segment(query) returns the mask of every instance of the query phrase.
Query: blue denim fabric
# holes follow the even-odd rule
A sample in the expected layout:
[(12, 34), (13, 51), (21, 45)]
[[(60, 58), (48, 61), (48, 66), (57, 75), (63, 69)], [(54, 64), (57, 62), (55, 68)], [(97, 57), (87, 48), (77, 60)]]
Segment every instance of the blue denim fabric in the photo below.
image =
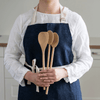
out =
[[(59, 36), (59, 43), (57, 47), (56, 46), (54, 56), (53, 63), (53, 67), (55, 67), (65, 65), (72, 63), (73, 59), (72, 46), (72, 37), (70, 32), (69, 25), (65, 23), (46, 23), (42, 24), (39, 24), (29, 25), (26, 30), (23, 41), (23, 44), (25, 52), (25, 60), (28, 64), (32, 66), (32, 59), (36, 59), (36, 64), (40, 69), (42, 66), (42, 53), (41, 48), (38, 42), (38, 34), (41, 32), (48, 32), (46, 31), (50, 30), (57, 33)], [(43, 87), (39, 87), (40, 93), (36, 92), (36, 85), (32, 83), (31, 85), (27, 85), (27, 80), (23, 79), (25, 80), (25, 87), (23, 87), (20, 85), (19, 84), (18, 100), (82, 100), (80, 85), (79, 79), (71, 84), (68, 82), (67, 84), (64, 79), (59, 80), (61, 81), (55, 82), (56, 83), (50, 85), (48, 95), (45, 95), (45, 90), (43, 90)], [(45, 51), (45, 65), (47, 65), (47, 61), (48, 45)], [(23, 66), (27, 67), (26, 65)], [(51, 50), (52, 52), (52, 47)]]

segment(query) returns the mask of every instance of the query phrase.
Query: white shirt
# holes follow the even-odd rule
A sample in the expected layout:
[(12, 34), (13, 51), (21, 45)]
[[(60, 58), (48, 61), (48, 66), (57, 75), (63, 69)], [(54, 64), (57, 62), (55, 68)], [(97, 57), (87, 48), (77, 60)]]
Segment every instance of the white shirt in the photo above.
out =
[[(72, 11), (68, 8), (66, 7), (67, 16), (66, 17), (66, 23), (70, 24), (69, 25), (70, 30), (72, 38), (72, 51), (76, 53), (76, 62), (72, 62), (71, 64), (67, 65), (65, 65), (61, 66), (61, 67), (66, 69), (68, 73), (68, 77), (64, 78), (64, 79), (66, 83), (70, 82), (71, 83), (75, 82), (75, 81), (83, 76), (91, 67), (93, 62), (93, 58), (92, 58), (90, 49), (89, 44), (89, 37), (86, 25), (84, 21), (81, 16), (77, 13)], [(8, 41), (8, 44), (5, 50), (4, 60), (4, 64), (6, 68), (15, 80), (19, 81), (18, 82), (21, 86), (25, 86), (24, 80), (23, 79), (24, 75), (29, 71), (19, 60), (22, 54), (26, 55), (25, 54), (25, 53), (23, 45), (23, 40), (25, 33), (25, 31), (27, 27), (31, 22), (32, 17), (35, 10), (34, 8), (33, 8), (28, 11), (24, 13), (19, 15), (15, 21), (10, 33)], [(60, 23), (60, 14), (50, 14), (42, 13), (37, 11), (37, 18), (36, 23)]]

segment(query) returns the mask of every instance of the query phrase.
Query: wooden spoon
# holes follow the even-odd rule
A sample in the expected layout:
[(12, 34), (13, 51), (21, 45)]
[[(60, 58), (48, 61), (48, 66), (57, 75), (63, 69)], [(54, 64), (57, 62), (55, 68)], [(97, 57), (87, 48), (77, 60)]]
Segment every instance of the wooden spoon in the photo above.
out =
[[(52, 48), (52, 52), (50, 65), (50, 69), (52, 69), (52, 68), (53, 61), (55, 46), (56, 48), (59, 42), (59, 37), (57, 33), (55, 31), (54, 34), (54, 39), (52, 45), (51, 43)], [(46, 92), (47, 95), (48, 93), (49, 87), (47, 87)]]
[(47, 69), (49, 69), (49, 64), (50, 54), (50, 50), (51, 46), (50, 46), (53, 42), (54, 38), (54, 34), (50, 29), (48, 32), (49, 36), (48, 45), (49, 43), (48, 48), (48, 52), (47, 65)]
[[(40, 32), (38, 35), (38, 41), (40, 45), (42, 52), (42, 58), (43, 70), (45, 70), (45, 51), (48, 41), (49, 37), (48, 32)], [(45, 90), (45, 87), (42, 88)]]

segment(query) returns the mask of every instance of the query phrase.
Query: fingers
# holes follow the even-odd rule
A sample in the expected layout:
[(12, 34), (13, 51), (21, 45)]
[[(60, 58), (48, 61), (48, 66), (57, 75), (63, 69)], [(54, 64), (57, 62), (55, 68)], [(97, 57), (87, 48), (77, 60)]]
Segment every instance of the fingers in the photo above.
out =
[[(40, 73), (35, 73), (32, 77), (31, 82), (38, 86), (43, 87), (49, 87), (51, 83), (52, 84), (54, 83), (47, 77), (42, 77), (45, 79), (39, 79), (41, 78), (37, 75)], [(45, 82), (45, 80), (46, 80), (46, 81)], [(51, 81), (48, 81), (49, 80)]]
[(45, 83), (51, 84), (55, 84), (53, 83), (56, 82), (56, 78), (54, 77), (42, 77), (39, 79)]
[(51, 85), (49, 84), (54, 84), (55, 80), (56, 80), (56, 76), (55, 71), (54, 69), (47, 69), (45, 70), (41, 70), (37, 75), (37, 79), (36, 84), (41, 87), (49, 87)]
[(55, 69), (44, 69), (46, 70), (41, 70), (40, 73), (44, 73), (51, 72), (49, 73), (55, 72)]
[(40, 77), (41, 81), (42, 79), (45, 80), (55, 80), (55, 77)]
[(45, 82), (46, 82), (50, 84), (54, 83), (56, 81), (56, 77), (55, 70), (53, 69), (48, 69), (40, 71), (40, 73), (38, 73), (38, 75), (39, 79), (44, 81)]
[(39, 73), (38, 77), (39, 76), (40, 77), (44, 77), (49, 76), (47, 77), (51, 76), (55, 76), (55, 74), (53, 73)]
[(47, 87), (50, 86), (50, 83), (46, 82), (48, 83), (44, 82), (44, 80), (36, 79), (36, 82), (35, 82), (37, 86), (43, 87)]
[(40, 78), (40, 76), (44, 77), (42, 76), (47, 76), (46, 72), (44, 75), (44, 73), (42, 74), (39, 73), (38, 75)]
[(40, 71), (39, 75), (37, 76), (43, 76), (41, 77), (46, 76), (55, 76), (55, 69), (48, 69)]
[(45, 83), (54, 84), (54, 80), (44, 80)]
[(51, 73), (46, 73), (48, 74), (39, 74), (39, 79), (45, 81), (43, 80), (47, 80), (49, 82), (51, 80), (55, 81), (56, 80), (56, 76), (55, 75)]
[(56, 79), (53, 77), (42, 77), (38, 79), (37, 78), (37, 82), (38, 84), (42, 84), (43, 87), (43, 83), (45, 85), (55, 84), (54, 83)]

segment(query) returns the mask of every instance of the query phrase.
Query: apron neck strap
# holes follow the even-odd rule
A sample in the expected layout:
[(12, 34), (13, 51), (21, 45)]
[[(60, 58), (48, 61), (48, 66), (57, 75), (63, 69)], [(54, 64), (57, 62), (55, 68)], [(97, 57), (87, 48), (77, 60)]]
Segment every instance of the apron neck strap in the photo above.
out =
[[(61, 24), (62, 23), (66, 23), (66, 13), (64, 8), (66, 7), (63, 7), (60, 3), (60, 12), (61, 10), (60, 19)], [(36, 15), (38, 7), (38, 5), (37, 5), (34, 12), (33, 13), (32, 22), (31, 20), (31, 25), (36, 23)]]

